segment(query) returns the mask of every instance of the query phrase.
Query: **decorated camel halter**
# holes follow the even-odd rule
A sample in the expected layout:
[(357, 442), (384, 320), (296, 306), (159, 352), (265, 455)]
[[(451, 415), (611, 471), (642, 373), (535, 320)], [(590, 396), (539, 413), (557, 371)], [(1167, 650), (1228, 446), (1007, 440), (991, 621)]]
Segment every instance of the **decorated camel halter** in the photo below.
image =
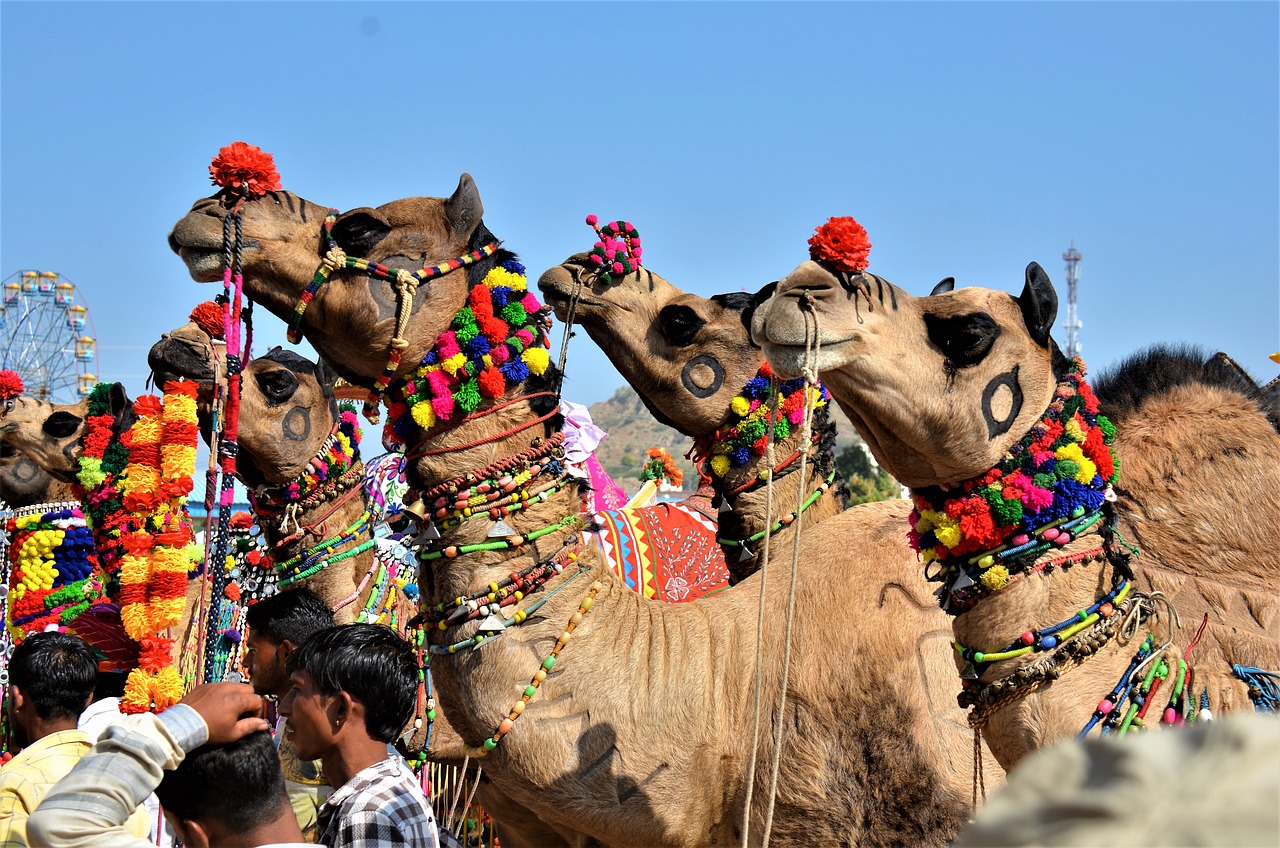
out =
[(237, 141), (220, 149), (209, 167), (211, 182), (225, 190), (224, 201), (228, 208), (223, 218), (223, 334), (226, 350), (226, 385), (219, 387), (215, 406), (216, 458), (211, 454), (211, 465), (206, 477), (205, 507), (212, 518), (216, 485), (218, 512), (216, 533), (206, 534), (206, 562), (212, 563), (209, 582), (210, 595), (202, 606), (207, 616), (203, 642), (201, 679), (208, 683), (216, 673), (216, 646), (219, 640), (217, 631), (227, 579), (227, 569), (216, 566), (227, 561), (237, 456), (241, 382), (243, 363), (249, 356), (248, 344), (241, 349), (241, 322), (250, 312), (244, 308), (243, 281), (243, 225), (241, 213), (244, 204), (282, 188), (272, 156), (256, 146)]
[(377, 406), (398, 372), (408, 343), (404, 336), (412, 310), (412, 303), (418, 286), (429, 280), (476, 263), (496, 253), (500, 244), (495, 241), (459, 257), (414, 271), (398, 270), (364, 258), (347, 256), (331, 234), (340, 212), (331, 208), (321, 226), (326, 252), (324, 258), (301, 295), (288, 325), (287, 338), (292, 343), (298, 343), (302, 337), (301, 324), (308, 306), (335, 270), (353, 269), (390, 282), (397, 295), (396, 328), (388, 348), (388, 362), (365, 401), (363, 414), (371, 423), (378, 420)]

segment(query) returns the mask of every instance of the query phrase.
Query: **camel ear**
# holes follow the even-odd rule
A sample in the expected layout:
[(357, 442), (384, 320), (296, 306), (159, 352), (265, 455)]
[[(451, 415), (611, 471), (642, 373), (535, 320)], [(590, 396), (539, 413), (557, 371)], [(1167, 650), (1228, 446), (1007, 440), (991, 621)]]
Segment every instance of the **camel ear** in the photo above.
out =
[(947, 277), (937, 283), (930, 293), (930, 296), (948, 293), (954, 290), (955, 282), (954, 277)]
[(391, 226), (375, 214), (373, 210), (366, 208), (351, 210), (338, 218), (333, 227), (332, 236), (337, 243), (347, 254), (358, 257), (364, 257), (391, 232)]
[(1047, 347), (1053, 322), (1056, 318), (1057, 306), (1057, 296), (1049, 277), (1037, 262), (1031, 262), (1026, 269), (1026, 279), (1023, 291), (1017, 299), (1028, 331), (1032, 339), (1040, 346)]
[(445, 211), (453, 233), (459, 237), (469, 237), (480, 224), (483, 214), (483, 206), (476, 184), (469, 173), (462, 173), (458, 186), (452, 196), (445, 201)]
[(333, 397), (334, 385), (338, 379), (338, 375), (335, 371), (322, 356), (317, 360), (316, 367), (316, 377), (319, 384), (326, 397)]
[(127, 410), (132, 410), (132, 404), (128, 397), (125, 389), (121, 383), (117, 382), (111, 385), (108, 395), (110, 414), (117, 419)]

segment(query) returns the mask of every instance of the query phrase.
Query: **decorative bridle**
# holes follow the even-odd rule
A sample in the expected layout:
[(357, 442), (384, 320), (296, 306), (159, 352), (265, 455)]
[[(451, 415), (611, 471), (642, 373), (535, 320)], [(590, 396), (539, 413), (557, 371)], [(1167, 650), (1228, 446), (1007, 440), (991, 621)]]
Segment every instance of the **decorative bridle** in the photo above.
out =
[(412, 310), (412, 302), (419, 284), (473, 264), (495, 254), (501, 243), (495, 240), (464, 255), (411, 272), (403, 269), (394, 269), (366, 258), (349, 256), (337, 243), (332, 232), (340, 211), (329, 208), (321, 229), (326, 251), (323, 259), (301, 295), (288, 324), (287, 339), (296, 345), (302, 338), (301, 325), (308, 306), (336, 270), (353, 269), (390, 282), (397, 295), (396, 328), (388, 346), (388, 361), (365, 400), (362, 413), (371, 423), (378, 420), (377, 406), (402, 364), (403, 351), (409, 346), (404, 336)]

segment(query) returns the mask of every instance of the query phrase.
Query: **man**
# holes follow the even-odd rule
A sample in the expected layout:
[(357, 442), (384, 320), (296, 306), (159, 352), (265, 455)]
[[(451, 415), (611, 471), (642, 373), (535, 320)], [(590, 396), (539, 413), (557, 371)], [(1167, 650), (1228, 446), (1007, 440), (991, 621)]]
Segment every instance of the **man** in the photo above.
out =
[(290, 688), (278, 706), (285, 719), (286, 735), (303, 759), (319, 758), (334, 791), (319, 813), (320, 842), (330, 848), (388, 848), (398, 846), (437, 848), (440, 844), (432, 809), (416, 780), (388, 745), (399, 736), (412, 718), (416, 700), (418, 664), (411, 646), (390, 629), (379, 625), (357, 624), (319, 632), (289, 657)]
[(245, 684), (219, 683), (196, 687), (180, 703), (157, 715), (142, 714), (110, 726), (93, 748), (47, 796), (27, 823), (33, 844), (55, 848), (147, 848), (151, 841), (131, 835), (122, 825), (126, 811), (154, 789), (175, 832), (188, 848), (215, 846), (230, 848), (296, 848), (305, 845), (284, 788), (284, 779), (266, 721), (259, 717), (263, 701)]
[[(249, 631), (242, 665), (256, 694), (279, 701), (288, 689), (287, 662), (294, 651), (315, 633), (333, 627), (333, 614), (327, 603), (318, 595), (303, 587), (280, 592), (249, 607), (246, 619)], [(277, 723), (275, 735), (287, 783), (287, 791), (304, 834), (313, 841), (317, 834), (317, 811), (331, 791), (319, 763), (299, 759), (291, 743), (283, 739), (282, 727)]]
[[(10, 693), (7, 713), (18, 742), (25, 746), (0, 772), (0, 847), (11, 848), (28, 845), (26, 821), (52, 786), (70, 771), (92, 746), (89, 738), (76, 724), (92, 698), (99, 663), (91, 647), (76, 636), (57, 632), (41, 632), (30, 635), (14, 651), (9, 663)], [(136, 805), (128, 809), (130, 829), (140, 837), (149, 833), (147, 814)]]

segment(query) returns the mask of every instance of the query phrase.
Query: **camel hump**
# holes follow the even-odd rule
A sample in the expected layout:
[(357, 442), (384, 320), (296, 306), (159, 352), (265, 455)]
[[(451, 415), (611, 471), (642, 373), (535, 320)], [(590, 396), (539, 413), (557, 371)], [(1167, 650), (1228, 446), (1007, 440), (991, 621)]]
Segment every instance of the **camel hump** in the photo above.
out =
[(1226, 390), (1243, 396), (1257, 405), (1280, 431), (1280, 387), (1270, 383), (1264, 390), (1234, 358), (1221, 351), (1208, 357), (1203, 350), (1195, 346), (1159, 344), (1138, 351), (1102, 374), (1095, 383), (1095, 391), (1106, 413), (1115, 421), (1122, 421), (1134, 413), (1148, 400), (1167, 393), (1180, 386), (1201, 385)]

